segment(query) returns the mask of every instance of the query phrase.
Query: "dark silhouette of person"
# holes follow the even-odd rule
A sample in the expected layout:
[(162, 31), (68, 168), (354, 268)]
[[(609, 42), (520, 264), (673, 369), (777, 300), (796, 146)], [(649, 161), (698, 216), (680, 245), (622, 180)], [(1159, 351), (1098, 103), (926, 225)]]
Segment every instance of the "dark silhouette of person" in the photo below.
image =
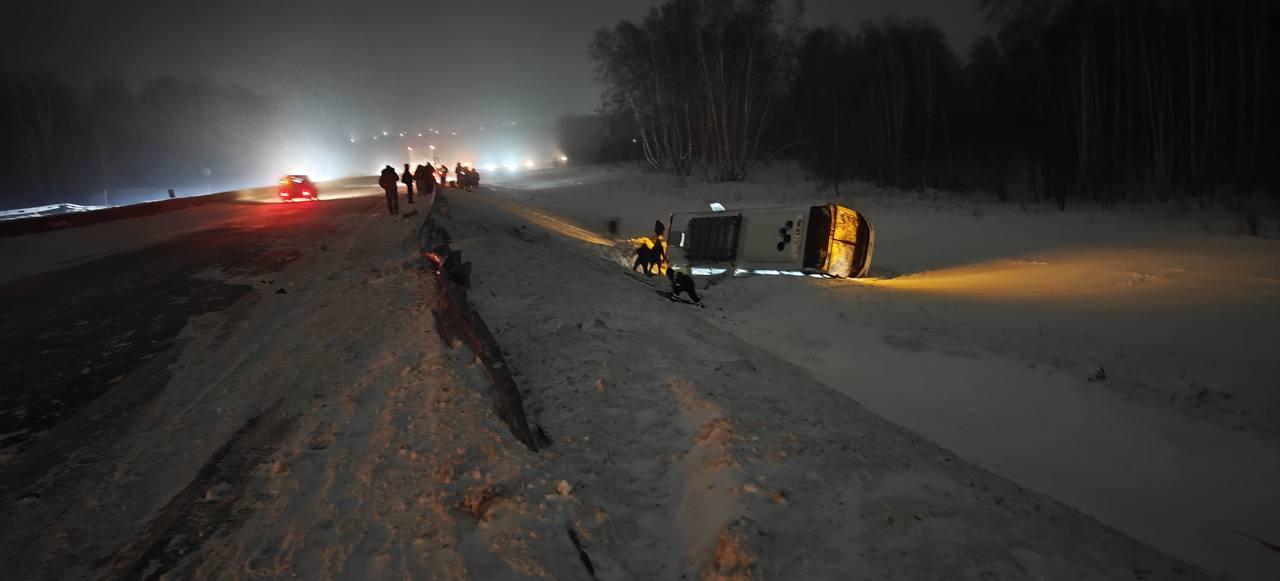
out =
[(379, 186), (383, 188), (386, 196), (387, 206), (390, 214), (394, 215), (398, 213), (398, 193), (397, 189), (398, 175), (392, 166), (386, 165), (382, 171), (379, 180)]
[(700, 304), (701, 300), (696, 291), (694, 281), (690, 275), (668, 268), (667, 275), (672, 284), (672, 292), (670, 296), (672, 300), (678, 300), (681, 293), (686, 292), (691, 300), (695, 304)]
[(655, 262), (657, 250), (646, 242), (642, 242), (635, 250), (636, 259), (633, 263), (632, 271), (638, 271), (642, 266), (645, 276), (652, 276), (652, 267), (657, 265), (661, 271), (661, 264)]
[(424, 196), (431, 194), (434, 190), (434, 179), (431, 172), (426, 166), (420, 164), (415, 168), (414, 175), (414, 180), (417, 186), (419, 195)]
[(414, 204), (414, 176), (411, 172), (408, 163), (404, 163), (404, 171), (401, 177), (401, 182), (405, 184), (407, 190), (408, 202), (410, 204)]
[(439, 184), (442, 188), (448, 186), (447, 179), (448, 171), (447, 165), (442, 164), (439, 169), (440, 177), (440, 184)]
[(663, 266), (666, 262), (665, 227), (660, 220), (655, 220), (655, 234), (653, 248), (653, 256), (652, 260), (658, 268), (660, 273)]

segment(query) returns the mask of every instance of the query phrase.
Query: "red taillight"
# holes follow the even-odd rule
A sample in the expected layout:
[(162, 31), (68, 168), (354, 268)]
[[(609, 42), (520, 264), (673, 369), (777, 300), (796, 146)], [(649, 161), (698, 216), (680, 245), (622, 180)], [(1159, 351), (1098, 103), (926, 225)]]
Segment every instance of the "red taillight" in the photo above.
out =
[(304, 196), (310, 196), (312, 192), (308, 191), (303, 191), (302, 194)]

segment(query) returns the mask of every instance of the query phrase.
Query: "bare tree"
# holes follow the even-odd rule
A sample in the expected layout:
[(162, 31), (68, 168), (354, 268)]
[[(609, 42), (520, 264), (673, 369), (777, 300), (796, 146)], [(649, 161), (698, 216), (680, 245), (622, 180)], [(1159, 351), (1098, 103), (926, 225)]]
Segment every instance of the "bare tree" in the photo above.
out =
[(700, 165), (709, 178), (719, 181), (743, 180), (755, 158), (770, 117), (783, 51), (772, 0), (672, 0), (652, 10), (640, 24), (625, 22), (598, 32), (591, 47), (598, 80), (605, 86), (605, 111), (633, 116), (645, 158), (655, 169), (686, 176)]

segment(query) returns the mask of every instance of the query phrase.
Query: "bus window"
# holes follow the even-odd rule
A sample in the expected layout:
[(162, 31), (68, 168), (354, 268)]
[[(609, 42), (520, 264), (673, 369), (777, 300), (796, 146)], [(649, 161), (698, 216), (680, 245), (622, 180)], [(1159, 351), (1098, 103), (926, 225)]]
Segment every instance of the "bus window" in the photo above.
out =
[(687, 229), (686, 259), (693, 261), (733, 261), (736, 257), (740, 229), (742, 218), (741, 214), (730, 216), (711, 216), (694, 218), (689, 221)]

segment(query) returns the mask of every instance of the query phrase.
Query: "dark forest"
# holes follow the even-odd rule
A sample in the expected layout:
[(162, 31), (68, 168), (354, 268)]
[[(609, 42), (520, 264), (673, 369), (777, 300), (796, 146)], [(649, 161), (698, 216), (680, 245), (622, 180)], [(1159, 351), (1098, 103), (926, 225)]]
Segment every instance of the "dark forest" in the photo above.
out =
[[(1219, 205), (1237, 209), (1276, 197), (1280, 148), (1274, 103), (1280, 100), (1274, 61), (1278, 11), (1266, 0), (984, 0), (978, 3), (994, 32), (958, 55), (932, 21), (888, 16), (855, 29), (799, 27), (793, 14), (773, 0), (671, 0), (639, 20), (599, 31), (590, 47), (604, 91), (602, 113), (612, 138), (594, 152), (574, 144), (575, 162), (641, 159), (660, 171), (718, 181), (744, 180), (755, 165), (773, 159), (797, 159), (821, 182), (859, 179), (897, 188), (988, 192), (1001, 200), (1051, 200), (1061, 208), (1074, 199), (1110, 205), (1120, 201), (1177, 201), (1191, 207)], [(0, 79), (5, 139), (0, 145), (0, 190), (7, 206), (48, 201), (94, 201), (127, 187), (181, 187), (207, 181), (210, 168), (218, 177), (267, 175), (249, 144), (265, 141), (279, 109), (270, 96), (239, 87), (165, 77), (132, 89), (110, 78), (80, 88), (49, 75), (8, 71)]]
[(1239, 207), (1259, 194), (1275, 196), (1279, 154), (1274, 103), (1280, 101), (1273, 61), (1278, 11), (1262, 0), (985, 0), (979, 4), (996, 33), (978, 40), (966, 55), (957, 55), (933, 22), (888, 16), (851, 31), (836, 27), (802, 30), (786, 23), (777, 3), (764, 0), (746, 3), (672, 0), (637, 23), (626, 22), (598, 33), (592, 49), (605, 91), (605, 110), (639, 138), (647, 161), (659, 170), (717, 180), (741, 180), (752, 163), (777, 156), (799, 159), (818, 179), (831, 181), (855, 178), (905, 189), (929, 188), (988, 191), (1000, 199), (1051, 199), (1062, 209), (1071, 199), (1110, 204), (1120, 201), (1172, 200)]

